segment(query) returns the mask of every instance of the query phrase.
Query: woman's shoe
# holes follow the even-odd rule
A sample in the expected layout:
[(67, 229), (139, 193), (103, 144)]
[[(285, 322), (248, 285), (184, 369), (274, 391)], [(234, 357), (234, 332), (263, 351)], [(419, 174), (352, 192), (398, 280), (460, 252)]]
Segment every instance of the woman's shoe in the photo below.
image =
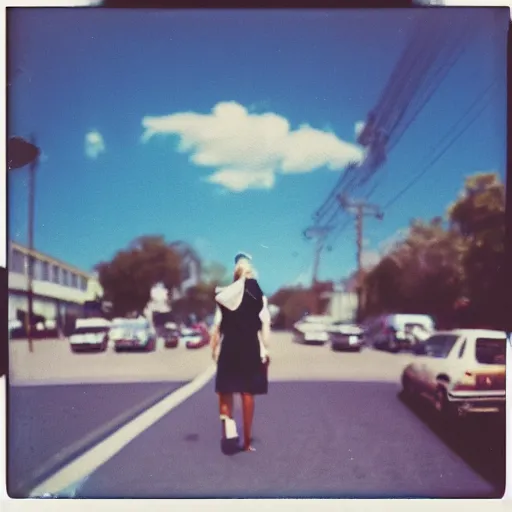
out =
[(223, 434), (221, 442), (221, 451), (225, 454), (231, 454), (235, 453), (239, 451), (239, 438), (236, 423), (233, 419), (223, 415), (221, 415), (221, 419), (223, 427)]

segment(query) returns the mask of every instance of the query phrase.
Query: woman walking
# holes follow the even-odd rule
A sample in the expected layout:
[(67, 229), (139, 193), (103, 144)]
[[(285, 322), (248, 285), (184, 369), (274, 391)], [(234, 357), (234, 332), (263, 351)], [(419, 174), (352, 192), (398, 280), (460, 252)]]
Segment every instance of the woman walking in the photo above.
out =
[(223, 428), (223, 444), (230, 438), (237, 439), (236, 424), (233, 419), (233, 394), (241, 394), (243, 418), (243, 451), (255, 451), (251, 443), (252, 427), (254, 412), (254, 395), (267, 394), (268, 388), (267, 368), (269, 363), (268, 350), (268, 339), (270, 331), (270, 316), (267, 306), (267, 301), (257, 281), (248, 255), (240, 252), (235, 259), (234, 282), (226, 288), (217, 291), (216, 298), (217, 309), (211, 335), (212, 356), (217, 363), (215, 390), (219, 397), (220, 416)]

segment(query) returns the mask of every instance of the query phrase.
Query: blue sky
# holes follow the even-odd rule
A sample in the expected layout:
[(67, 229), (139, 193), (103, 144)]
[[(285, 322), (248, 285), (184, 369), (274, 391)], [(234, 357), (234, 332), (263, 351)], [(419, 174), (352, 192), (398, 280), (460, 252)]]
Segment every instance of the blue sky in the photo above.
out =
[[(128, 11), (35, 9), (17, 11), (11, 19), (10, 34), (11, 65), (19, 70), (11, 83), (9, 135), (29, 136), (34, 131), (44, 154), (38, 171), (35, 234), (35, 248), (88, 270), (142, 234), (162, 234), (169, 240), (183, 239), (195, 246), (205, 260), (215, 260), (229, 267), (238, 249), (252, 253), (264, 290), (270, 294), (282, 285), (310, 279), (314, 245), (300, 235), (336, 181), (345, 161), (361, 151), (355, 141), (355, 123), (364, 120), (379, 96), (403, 48), (413, 20), (407, 11), (179, 11)], [(370, 261), (411, 218), (441, 215), (460, 190), (466, 175), (479, 171), (505, 172), (506, 39), (507, 13), (479, 10), (480, 30), (465, 55), (389, 157), (373, 201), (384, 204), (411, 178), (452, 123), (456, 122), (480, 92), (495, 78), (491, 104), (480, 118), (428, 173), (386, 213), (385, 221), (365, 220), (365, 255)], [(341, 279), (355, 268), (355, 233), (352, 225), (321, 258), (320, 279)], [(9, 191), (9, 237), (26, 244), (27, 210), (26, 172), (12, 173)]]

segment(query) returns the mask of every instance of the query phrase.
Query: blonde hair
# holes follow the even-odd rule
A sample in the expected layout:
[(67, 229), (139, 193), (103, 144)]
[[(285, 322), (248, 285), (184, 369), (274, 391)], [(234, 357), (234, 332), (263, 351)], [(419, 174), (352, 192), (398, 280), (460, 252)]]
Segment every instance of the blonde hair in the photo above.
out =
[(243, 277), (250, 278), (256, 278), (256, 273), (249, 260), (244, 258), (242, 258), (236, 263), (234, 271), (234, 281), (236, 281)]

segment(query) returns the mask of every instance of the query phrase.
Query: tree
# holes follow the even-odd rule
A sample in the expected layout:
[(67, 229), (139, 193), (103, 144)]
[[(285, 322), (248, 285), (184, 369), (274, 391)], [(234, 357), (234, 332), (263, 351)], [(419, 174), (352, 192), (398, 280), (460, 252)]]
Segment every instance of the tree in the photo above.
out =
[(162, 236), (144, 236), (136, 239), (124, 250), (119, 251), (110, 262), (101, 262), (96, 267), (100, 283), (104, 291), (104, 300), (112, 303), (112, 315), (117, 316), (124, 316), (131, 312), (142, 313), (150, 298), (150, 292), (153, 286), (160, 282), (169, 290), (179, 286), (181, 282), (181, 255), (167, 244)]
[(366, 316), (389, 312), (414, 313), (427, 313), (439, 318), (447, 315), (456, 299), (460, 295), (464, 280), (462, 261), (465, 247), (463, 239), (459, 234), (449, 229), (444, 229), (442, 219), (438, 217), (428, 222), (417, 220), (411, 221), (409, 232), (403, 241), (397, 244), (381, 261), (377, 266), (366, 274), (363, 285), (365, 300), (363, 311)]
[[(448, 223), (437, 217), (428, 222), (417, 220), (411, 221), (409, 232), (405, 239), (394, 245), (377, 266), (368, 272), (364, 279), (364, 316), (395, 312), (432, 314), (436, 318), (438, 325), (477, 326), (497, 327), (506, 315), (503, 298), (504, 292), (503, 268), (504, 264), (505, 211), (505, 189), (495, 173), (480, 173), (467, 178), (463, 189), (457, 200), (448, 208), (447, 215)], [(456, 317), (457, 309), (467, 296), (470, 306), (464, 308), (471, 325)]]
[[(274, 324), (283, 327), (290, 327), (302, 317), (306, 311), (310, 313), (314, 311), (317, 305), (317, 294), (326, 291), (332, 291), (332, 282), (317, 283), (318, 289), (313, 290), (308, 288), (294, 287), (287, 287), (279, 289), (269, 300), (269, 303), (278, 307), (279, 311)], [(325, 312), (326, 306), (326, 301), (320, 301), (321, 314)]]
[(466, 278), (465, 294), (469, 299), (471, 315), (477, 325), (499, 326), (509, 312), (504, 310), (505, 282), (504, 275), (505, 252), (504, 248), (506, 221), (505, 216), (505, 187), (496, 173), (478, 173), (466, 179), (465, 185), (459, 197), (448, 209), (448, 215), (452, 228), (465, 238), (466, 250), (463, 261)]

